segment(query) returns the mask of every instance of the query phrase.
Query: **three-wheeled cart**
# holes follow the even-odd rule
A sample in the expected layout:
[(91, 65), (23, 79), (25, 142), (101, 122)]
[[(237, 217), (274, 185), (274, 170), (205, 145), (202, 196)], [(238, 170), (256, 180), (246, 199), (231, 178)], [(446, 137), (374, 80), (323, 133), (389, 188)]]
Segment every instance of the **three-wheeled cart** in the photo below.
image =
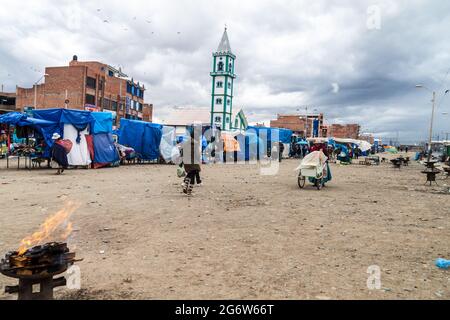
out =
[(310, 154), (304, 158), (301, 164), (297, 169), (299, 170), (298, 179), (298, 186), (302, 189), (305, 187), (307, 179), (320, 191), (330, 179), (331, 175), (330, 176), (329, 168), (327, 162), (327, 157), (321, 151), (317, 151)]

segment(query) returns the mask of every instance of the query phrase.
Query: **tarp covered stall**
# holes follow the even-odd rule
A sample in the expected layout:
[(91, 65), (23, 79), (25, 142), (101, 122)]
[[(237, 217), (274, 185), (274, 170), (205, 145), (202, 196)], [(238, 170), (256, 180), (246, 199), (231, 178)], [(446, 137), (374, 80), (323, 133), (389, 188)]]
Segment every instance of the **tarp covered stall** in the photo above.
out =
[(290, 145), (292, 141), (293, 131), (286, 129), (279, 128), (257, 127), (249, 126), (247, 129), (246, 134), (250, 133), (254, 134), (255, 133), (263, 144), (260, 144), (259, 147), (260, 152), (268, 154), (272, 151), (272, 144), (280, 142), (284, 144), (289, 144), (288, 150), (290, 149)]
[(256, 161), (264, 158), (265, 154), (265, 149), (261, 146), (265, 146), (263, 140), (258, 137), (256, 133), (246, 131), (244, 136), (238, 136), (238, 140), (241, 146), (240, 150), (238, 154), (238, 159), (242, 161), (242, 160), (249, 161)]
[(261, 138), (265, 139), (266, 136), (268, 141), (271, 145), (272, 140), (274, 142), (281, 142), (284, 144), (290, 144), (292, 139), (293, 131), (287, 129), (279, 128), (257, 127), (248, 126), (247, 131), (254, 132)]
[(338, 143), (345, 144), (353, 144), (357, 146), (363, 152), (365, 152), (371, 150), (372, 146), (369, 142), (363, 140), (349, 139), (334, 138), (333, 140)]
[(120, 157), (115, 145), (112, 133), (113, 133), (113, 114), (106, 112), (91, 112), (94, 119), (94, 123), (91, 128), (92, 140), (92, 151), (93, 155), (94, 168), (99, 168), (113, 165), (117, 163), (118, 164), (120, 160)]
[(113, 115), (112, 113), (104, 112), (92, 112), (91, 114), (93, 118), (94, 122), (94, 123), (91, 129), (91, 134), (108, 133), (113, 133)]
[(150, 161), (159, 159), (160, 153), (160, 149), (159, 149), (162, 137), (162, 125), (146, 122), (134, 120), (121, 119), (119, 143), (125, 146), (132, 147), (139, 155), (141, 159)]
[(25, 114), (18, 112), (12, 112), (0, 116), (0, 124), (5, 124), (13, 126), (21, 126), (19, 127), (31, 126), (41, 134), (45, 141), (47, 145), (52, 146), (53, 142), (51, 138), (54, 132), (59, 130), (59, 124), (55, 122), (51, 121), (44, 120), (32, 118), (29, 117)]
[(51, 121), (43, 119), (37, 119), (29, 117), (26, 114), (18, 112), (11, 112), (0, 116), (0, 124), (4, 124), (17, 127), (32, 127), (37, 135), (37, 138), (43, 139), (47, 147), (44, 153), (44, 157), (50, 157), (50, 149), (53, 144), (52, 135), (56, 132), (61, 134), (62, 131), (58, 122)]
[(108, 133), (102, 133), (93, 135), (94, 155), (94, 167), (97, 168), (111, 165), (119, 162), (120, 160), (119, 154), (115, 146), (112, 136), (112, 134)]
[[(162, 129), (162, 136), (160, 144), (160, 151), (161, 155), (166, 162), (172, 162), (176, 159), (179, 159), (180, 155), (179, 149), (176, 146), (177, 140), (175, 127), (163, 126)], [(187, 137), (183, 137), (183, 141), (184, 139)]]
[(222, 132), (222, 133), (221, 137), (224, 144), (224, 149), (223, 147), (224, 152), (228, 153), (237, 152), (241, 151), (240, 145), (238, 141), (235, 138), (235, 136), (227, 133)]
[[(43, 120), (52, 121), (58, 123), (60, 131), (59, 132), (63, 138), (72, 141), (73, 145), (71, 152), (68, 155), (69, 165), (74, 166), (89, 166), (92, 162), (86, 138), (86, 135), (89, 135), (91, 129), (95, 127), (95, 119), (91, 112), (78, 110), (66, 109), (45, 109), (43, 110), (33, 110), (32, 113), (34, 118)], [(53, 132), (48, 132), (51, 136), (55, 131)]]
[[(32, 110), (33, 118), (54, 122), (59, 124), (59, 131), (55, 131), (62, 136), (64, 135), (64, 124), (70, 124), (77, 130), (78, 134), (75, 142), (79, 141), (81, 132), (86, 130), (89, 126), (93, 126), (95, 121), (93, 117), (91, 112), (78, 110), (64, 109), (45, 109), (41, 110)], [(47, 132), (51, 137), (54, 132)]]

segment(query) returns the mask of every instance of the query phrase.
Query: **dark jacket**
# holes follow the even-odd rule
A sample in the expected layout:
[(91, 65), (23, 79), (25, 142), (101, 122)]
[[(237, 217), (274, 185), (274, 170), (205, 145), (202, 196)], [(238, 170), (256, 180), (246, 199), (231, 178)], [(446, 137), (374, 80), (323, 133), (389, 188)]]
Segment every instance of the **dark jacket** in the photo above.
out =
[(66, 149), (61, 145), (57, 143), (54, 143), (52, 149), (52, 159), (56, 162), (62, 167), (64, 168), (68, 168), (69, 165), (67, 155)]

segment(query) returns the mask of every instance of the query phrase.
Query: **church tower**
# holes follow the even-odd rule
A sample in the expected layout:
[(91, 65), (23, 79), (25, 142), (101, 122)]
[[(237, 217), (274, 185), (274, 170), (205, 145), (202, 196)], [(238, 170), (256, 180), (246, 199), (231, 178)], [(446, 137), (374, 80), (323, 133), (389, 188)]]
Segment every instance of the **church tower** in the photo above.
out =
[(234, 125), (232, 124), (234, 85), (234, 80), (236, 79), (235, 70), (235, 62), (236, 56), (232, 53), (227, 32), (227, 28), (225, 28), (224, 34), (217, 50), (213, 55), (213, 71), (211, 72), (212, 82), (212, 93), (211, 116), (211, 125), (220, 127), (223, 131), (229, 131)]

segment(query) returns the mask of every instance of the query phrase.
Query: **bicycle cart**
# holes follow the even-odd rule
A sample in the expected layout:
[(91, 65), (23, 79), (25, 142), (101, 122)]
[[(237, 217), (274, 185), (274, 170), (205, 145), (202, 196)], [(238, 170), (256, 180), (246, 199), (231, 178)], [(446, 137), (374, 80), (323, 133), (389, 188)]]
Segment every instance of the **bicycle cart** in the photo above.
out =
[(327, 162), (327, 158), (324, 153), (320, 151), (310, 153), (307, 157), (303, 158), (301, 165), (296, 169), (299, 170), (298, 179), (298, 185), (302, 190), (306, 184), (306, 178), (311, 183), (320, 191), (325, 185), (325, 184), (331, 180), (331, 173)]

